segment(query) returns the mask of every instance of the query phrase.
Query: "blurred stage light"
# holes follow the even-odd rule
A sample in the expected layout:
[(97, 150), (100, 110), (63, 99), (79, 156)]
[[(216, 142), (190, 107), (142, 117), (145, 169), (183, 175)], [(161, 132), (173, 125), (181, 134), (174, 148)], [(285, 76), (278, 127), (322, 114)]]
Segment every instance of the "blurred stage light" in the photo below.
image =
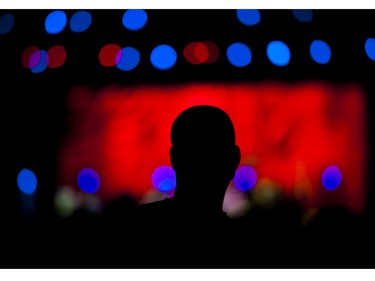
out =
[(76, 11), (78, 12), (74, 13), (70, 19), (69, 26), (71, 30), (72, 31), (78, 33), (86, 31), (90, 26), (92, 21), (92, 17), (90, 12), (86, 11)]
[(45, 22), (45, 28), (47, 33), (52, 34), (57, 34), (61, 32), (65, 27), (67, 23), (67, 17), (65, 13), (65, 12), (59, 10), (51, 12), (47, 15)]
[(198, 42), (194, 47), (194, 55), (197, 60), (201, 63), (205, 63), (208, 60), (209, 56), (209, 51), (206, 45), (201, 42)]
[(260, 14), (259, 10), (255, 9), (238, 9), (236, 12), (237, 17), (239, 21), (243, 24), (247, 26), (251, 26), (255, 25), (259, 23), (261, 18), (261, 14)]
[(219, 51), (217, 45), (210, 41), (203, 41), (201, 42), (192, 42), (187, 45), (184, 49), (183, 54), (185, 58), (189, 63), (193, 64), (212, 63), (216, 61), (218, 59), (219, 55)]
[(77, 207), (77, 201), (75, 192), (69, 187), (63, 187), (58, 189), (55, 195), (54, 204), (55, 210), (58, 215), (62, 217), (66, 218), (72, 215), (76, 209)]
[(37, 178), (33, 171), (30, 170), (26, 168), (23, 168), (19, 173), (17, 177), (17, 184), (21, 192), (25, 193), (26, 194), (30, 194), (34, 193), (37, 187)]
[(58, 45), (50, 48), (47, 52), (47, 64), (49, 68), (57, 68), (64, 64), (64, 63), (66, 59), (66, 51), (64, 47), (59, 45)]
[(313, 17), (313, 11), (309, 9), (297, 9), (292, 11), (294, 16), (298, 21), (303, 22), (311, 22)]
[(114, 66), (118, 64), (122, 57), (122, 51), (121, 47), (115, 44), (108, 44), (104, 46), (100, 49), (99, 56), (99, 60), (100, 64), (106, 67), (110, 67)]
[(41, 50), (37, 49), (36, 51), (32, 53), (29, 60), (29, 64), (31, 69), (37, 66), (39, 63), (41, 59)]
[(185, 58), (189, 63), (194, 64), (201, 64), (201, 63), (195, 55), (194, 50), (195, 46), (199, 43), (197, 42), (191, 42), (187, 45), (186, 45), (183, 51), (183, 54)]
[(244, 67), (248, 65), (251, 61), (252, 58), (252, 54), (249, 48), (249, 47), (242, 43), (237, 42), (239, 43), (234, 43), (228, 47), (227, 52), (227, 57), (230, 63), (235, 66), (238, 67)]
[(123, 26), (129, 30), (133, 31), (137, 31), (141, 29), (146, 25), (148, 17), (147, 13), (144, 10), (140, 9), (130, 9), (132, 10), (127, 10), (124, 14), (122, 20)]
[(31, 69), (31, 73), (32, 71), (35, 75), (36, 74), (43, 72), (48, 67), (47, 62), (47, 53), (45, 50), (41, 50), (36, 52), (31, 56), (30, 62), (31, 61), (36, 61), (38, 57), (40, 58), (38, 63), (33, 67)]
[(311, 45), (310, 48), (310, 54), (313, 60), (318, 63), (321, 64), (327, 64), (329, 61), (331, 57), (331, 50), (328, 44), (325, 42), (321, 40), (314, 40)]
[(152, 52), (150, 58), (152, 65), (156, 68), (160, 70), (167, 70), (173, 67), (175, 64), (177, 60), (177, 54), (176, 52), (171, 46), (167, 45), (160, 45), (156, 47), (155, 47)]
[(373, 38), (368, 38), (365, 43), (365, 50), (367, 55), (371, 60), (375, 61), (375, 39)]
[(243, 165), (236, 170), (235, 176), (233, 180), (233, 183), (236, 188), (241, 191), (248, 191), (254, 187), (257, 181), (257, 175), (253, 167), (247, 165)]
[(10, 32), (14, 25), (14, 18), (12, 14), (4, 14), (0, 16), (0, 35), (6, 34)]
[(101, 202), (98, 196), (94, 194), (90, 194), (84, 197), (84, 205), (85, 209), (92, 213), (99, 213), (101, 210)]
[(176, 185), (176, 177), (175, 172), (171, 167), (167, 166), (160, 166), (154, 170), (152, 174), (152, 183), (154, 187), (158, 190), (162, 192), (169, 192), (175, 189)]
[(284, 43), (280, 41), (273, 41), (268, 44), (267, 49), (267, 55), (270, 61), (275, 65), (280, 66), (284, 66), (288, 64), (290, 60), (291, 54), (289, 49), (287, 45)]
[(140, 60), (140, 54), (138, 50), (132, 47), (125, 47), (118, 53), (116, 57), (116, 61), (120, 58), (117, 64), (116, 65), (118, 69), (125, 71), (129, 71), (133, 69), (139, 64)]
[(260, 179), (257, 183), (251, 194), (251, 201), (254, 205), (259, 206), (263, 208), (271, 208), (275, 206), (279, 202), (283, 195), (285, 195), (284, 191), (281, 185), (274, 181), (269, 178), (264, 178)]
[(243, 216), (249, 212), (251, 207), (250, 200), (249, 200), (247, 195), (232, 186), (229, 186), (226, 191), (224, 198), (223, 205), (223, 210), (229, 217), (234, 218), (239, 218)]
[(21, 58), (22, 64), (24, 68), (28, 69), (36, 66), (40, 60), (40, 51), (38, 47), (36, 46), (30, 46), (23, 51)]
[(100, 178), (98, 174), (95, 170), (88, 168), (84, 168), (86, 169), (81, 170), (78, 176), (77, 180), (79, 188), (83, 191), (87, 193), (93, 193), (97, 192), (100, 186)]
[(322, 183), (326, 190), (331, 191), (337, 188), (338, 188), (342, 181), (342, 175), (340, 169), (335, 165), (330, 165), (332, 166), (328, 166), (324, 171), (322, 175)]
[(207, 47), (209, 55), (208, 59), (204, 62), (207, 63), (212, 63), (216, 61), (219, 57), (220, 52), (216, 44), (210, 41), (202, 41), (203, 44)]

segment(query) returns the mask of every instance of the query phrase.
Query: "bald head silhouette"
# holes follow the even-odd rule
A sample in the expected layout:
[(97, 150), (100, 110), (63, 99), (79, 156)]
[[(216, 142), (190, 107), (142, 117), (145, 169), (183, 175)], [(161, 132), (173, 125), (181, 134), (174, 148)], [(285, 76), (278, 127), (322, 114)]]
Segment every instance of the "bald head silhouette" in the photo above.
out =
[(171, 133), (171, 142), (174, 147), (182, 147), (185, 149), (191, 147), (197, 148), (204, 147), (204, 148), (213, 146), (217, 148), (231, 146), (235, 145), (235, 132), (234, 127), (230, 118), (222, 109), (216, 107), (204, 105), (191, 107), (180, 113), (173, 123)]
[(222, 210), (222, 206), (225, 193), (230, 181), (234, 178), (235, 172), (240, 160), (240, 150), (235, 141), (235, 132), (233, 124), (228, 114), (221, 109), (216, 107), (205, 105), (199, 105), (187, 109), (180, 113), (172, 124), (170, 157), (172, 166), (176, 172), (176, 183), (175, 198), (180, 202), (189, 204), (198, 208), (201, 206), (208, 210)]

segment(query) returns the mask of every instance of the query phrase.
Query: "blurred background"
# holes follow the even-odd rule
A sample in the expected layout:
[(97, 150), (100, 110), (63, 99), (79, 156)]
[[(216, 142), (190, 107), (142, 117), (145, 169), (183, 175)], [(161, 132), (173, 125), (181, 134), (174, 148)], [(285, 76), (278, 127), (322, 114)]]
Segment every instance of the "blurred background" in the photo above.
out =
[(1, 201), (3, 221), (12, 225), (27, 226), (64, 223), (76, 219), (94, 222), (136, 205), (172, 197), (175, 187), (175, 175), (169, 161), (170, 131), (173, 120), (183, 110), (193, 105), (206, 104), (218, 106), (227, 112), (234, 123), (242, 157), (234, 179), (228, 187), (223, 207), (229, 216), (249, 224), (263, 220), (251, 220), (259, 211), (273, 214), (271, 222), (279, 226), (279, 222), (291, 223), (306, 229), (317, 221), (333, 228), (341, 223), (348, 227), (351, 223), (364, 220), (371, 225), (375, 207), (372, 175), (373, 155), (371, 147), (375, 59), (375, 32), (373, 28), (374, 10), (213, 10), (0, 10), (0, 40), (3, 155)]

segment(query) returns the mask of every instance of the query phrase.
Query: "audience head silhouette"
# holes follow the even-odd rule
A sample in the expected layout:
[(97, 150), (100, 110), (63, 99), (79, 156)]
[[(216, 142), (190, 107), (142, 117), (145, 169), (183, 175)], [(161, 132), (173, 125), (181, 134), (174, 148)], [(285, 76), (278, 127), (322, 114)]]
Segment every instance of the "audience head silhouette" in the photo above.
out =
[(179, 114), (172, 125), (171, 134), (171, 140), (172, 146), (170, 150), (170, 157), (172, 166), (176, 172), (176, 183), (175, 198), (181, 202), (186, 202), (196, 207), (203, 206), (207, 209), (216, 207), (221, 209), (223, 202), (225, 193), (230, 181), (234, 178), (235, 173), (240, 161), (240, 150), (235, 141), (235, 132), (233, 124), (229, 116), (221, 109), (216, 107), (205, 105), (199, 105), (187, 109)]

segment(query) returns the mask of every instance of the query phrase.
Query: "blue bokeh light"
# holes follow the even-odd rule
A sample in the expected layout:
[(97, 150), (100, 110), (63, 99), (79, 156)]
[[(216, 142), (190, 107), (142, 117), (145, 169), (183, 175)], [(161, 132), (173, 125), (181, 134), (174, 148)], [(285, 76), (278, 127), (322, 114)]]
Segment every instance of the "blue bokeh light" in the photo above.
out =
[(160, 166), (154, 170), (152, 174), (152, 183), (154, 187), (158, 190), (162, 192), (170, 192), (174, 190), (176, 186), (176, 177), (175, 172), (171, 167), (167, 166)]
[(261, 14), (260, 14), (259, 10), (253, 9), (238, 9), (236, 12), (237, 17), (239, 21), (243, 24), (247, 26), (251, 26), (255, 25), (259, 23), (261, 18)]
[(152, 65), (156, 68), (160, 70), (167, 70), (173, 67), (175, 64), (177, 60), (177, 54), (176, 52), (171, 46), (167, 45), (160, 45), (156, 47), (155, 47), (152, 52), (150, 58)]
[(290, 50), (286, 44), (280, 41), (273, 41), (268, 44), (267, 49), (267, 55), (270, 61), (275, 65), (280, 66), (284, 66), (288, 64), (290, 60), (291, 56)]
[(253, 167), (247, 165), (243, 165), (236, 170), (236, 174), (233, 180), (234, 187), (243, 192), (248, 191), (254, 187), (257, 181), (257, 175)]
[(0, 35), (2, 35), (10, 32), (14, 25), (14, 18), (12, 14), (4, 14), (0, 16)]
[(61, 32), (65, 27), (67, 23), (67, 17), (65, 13), (65, 12), (59, 10), (51, 12), (46, 18), (45, 23), (45, 28), (47, 33), (52, 34), (57, 34)]
[(331, 191), (337, 188), (338, 188), (342, 181), (342, 174), (339, 168), (335, 165), (330, 165), (332, 166), (328, 166), (324, 171), (321, 178), (322, 182), (323, 185), (326, 190)]
[(20, 191), (26, 194), (30, 194), (34, 193), (37, 187), (37, 178), (33, 171), (32, 171), (28, 169), (24, 168), (19, 173), (17, 177), (17, 184)]
[(70, 19), (69, 26), (72, 31), (77, 33), (86, 31), (90, 26), (92, 21), (92, 17), (90, 12), (86, 11), (76, 11), (78, 12), (74, 13)]
[(375, 39), (373, 38), (368, 38), (365, 43), (365, 50), (367, 55), (371, 60), (375, 61)]
[[(37, 56), (37, 52), (41, 53), (40, 54), (40, 59), (38, 63), (33, 67), (30, 69), (33, 73), (37, 74), (42, 72), (47, 69), (48, 65), (47, 60), (47, 52), (44, 50), (40, 50), (35, 53)], [(32, 58), (34, 55), (33, 53)]]
[(328, 44), (325, 42), (321, 40), (314, 40), (311, 45), (310, 48), (310, 54), (313, 60), (318, 63), (321, 64), (327, 64), (329, 61), (331, 57), (331, 50)]
[(87, 193), (93, 193), (97, 192), (100, 186), (100, 178), (97, 172), (94, 170), (90, 168), (86, 168), (82, 170), (81, 170), (79, 174), (78, 173), (78, 178), (77, 180), (79, 188), (83, 191)]
[(228, 47), (227, 52), (227, 57), (230, 63), (235, 66), (238, 67), (244, 67), (248, 65), (251, 61), (252, 57), (252, 55), (251, 51), (247, 45), (237, 42), (239, 43), (234, 43)]
[(134, 48), (130, 47), (124, 47), (126, 48), (122, 48), (122, 49), (117, 56), (121, 57), (116, 65), (118, 69), (125, 71), (129, 71), (133, 69), (139, 64), (140, 60), (140, 54), (138, 50)]
[(311, 22), (313, 18), (313, 11), (310, 9), (297, 9), (292, 11), (295, 18), (301, 22)]
[(130, 9), (125, 12), (122, 18), (122, 20), (123, 26), (129, 30), (133, 31), (137, 31), (141, 29), (146, 25), (148, 17), (147, 13), (144, 10), (140, 9)]

